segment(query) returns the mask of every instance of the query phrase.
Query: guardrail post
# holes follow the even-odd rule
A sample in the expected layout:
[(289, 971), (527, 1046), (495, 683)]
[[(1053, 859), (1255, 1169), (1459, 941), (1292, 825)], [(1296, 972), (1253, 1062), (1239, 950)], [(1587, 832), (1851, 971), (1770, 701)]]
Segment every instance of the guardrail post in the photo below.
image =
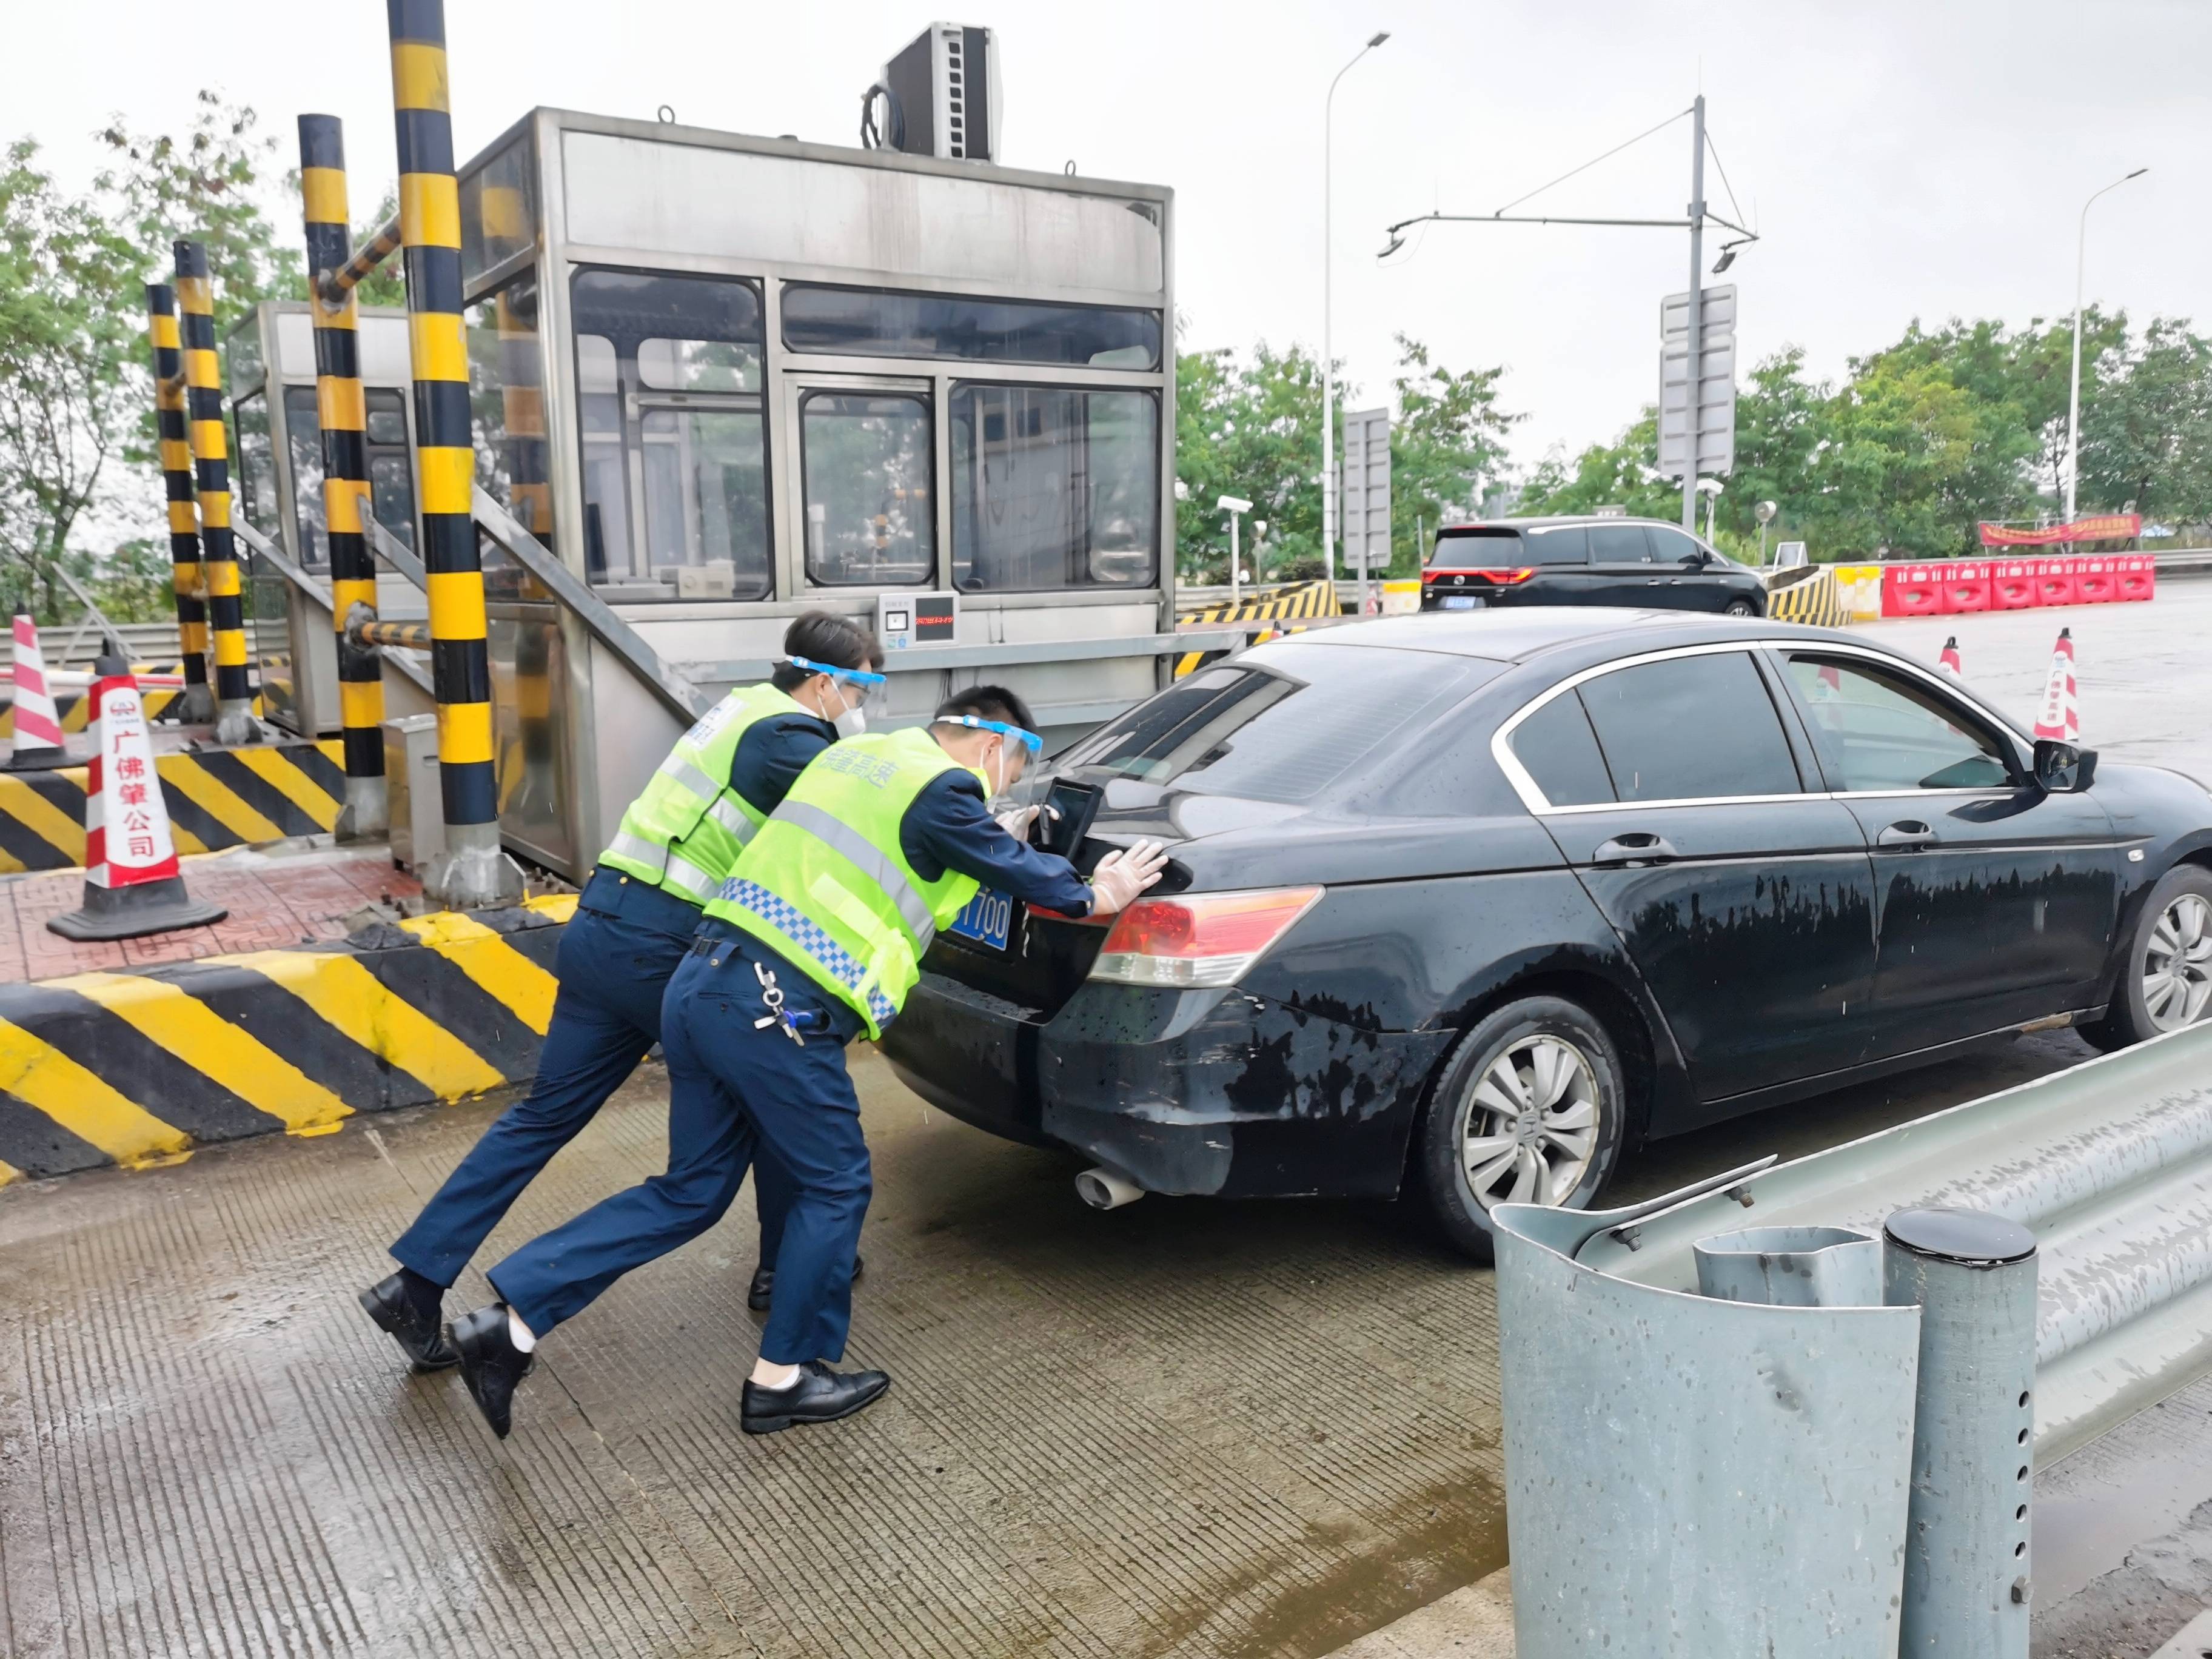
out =
[(1940, 1654), (1942, 1659), (2026, 1659), (2029, 1644), (2029, 1547), (2038, 1271), (2034, 1236), (2017, 1223), (1980, 1212), (1929, 1208), (1899, 1210), (1884, 1229), (1885, 1301), (1891, 1306), (1917, 1305), (1922, 1310), (1910, 1506), (1903, 1587), (1900, 1659)]
[(213, 315), (211, 277), (204, 246), (180, 240), (174, 244), (176, 284), (181, 311), (181, 337), (188, 433), (195, 465), (204, 574), (214, 669), (217, 742), (224, 746), (258, 742), (262, 733), (253, 714), (243, 623), (240, 582), (231, 525), (231, 495)]
[(167, 283), (149, 283), (146, 285), (157, 419), (159, 458), (164, 481), (182, 674), (185, 682), (182, 699), (184, 720), (197, 724), (213, 722), (216, 713), (208, 673), (208, 630), (202, 584), (199, 534), (191, 452), (186, 419), (183, 358), (173, 289)]
[(422, 556), (428, 581), (446, 853), (422, 872), (426, 893), (454, 908), (514, 902), (522, 896), (520, 872), (501, 851), (499, 834), (483, 583), (471, 501), (473, 461), (467, 362), (463, 327), (459, 198), (450, 123), (447, 66), (441, 0), (386, 0), (399, 170), (399, 200), (412, 353)]
[(323, 299), (323, 276), (345, 266), (351, 254), (342, 123), (334, 116), (303, 113), (298, 119), (305, 233), (317, 376), (317, 402), (320, 428), (346, 793), (335, 830), (339, 841), (381, 836), (387, 830), (388, 811), (381, 725), (384, 711), (380, 658), (355, 647), (348, 638), (347, 617), (357, 605), (374, 617), (377, 598), (376, 573), (362, 523), (369, 506), (364, 392), (360, 374), (356, 301), (350, 288), (335, 307)]

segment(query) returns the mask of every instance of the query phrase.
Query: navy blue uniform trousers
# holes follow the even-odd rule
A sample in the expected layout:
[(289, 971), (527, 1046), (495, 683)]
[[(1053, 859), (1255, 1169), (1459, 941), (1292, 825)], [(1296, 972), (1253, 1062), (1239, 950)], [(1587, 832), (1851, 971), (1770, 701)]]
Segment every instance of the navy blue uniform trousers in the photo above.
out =
[[(849, 1327), (851, 1277), (860, 1226), (872, 1194), (871, 1170), (844, 1048), (860, 1027), (850, 1011), (820, 994), (799, 969), (753, 941), (704, 937), (672, 977), (663, 1007), (663, 1045), (671, 1078), (669, 1170), (612, 1198), (514, 1252), (489, 1275), (507, 1305), (539, 1334), (580, 1310), (623, 1273), (677, 1248), (715, 1224), (757, 1158), (769, 1184), (763, 1202), (785, 1205), (781, 1239), (772, 1258), (777, 1279), (761, 1356), (776, 1364), (842, 1358)], [(795, 1043), (779, 1024), (757, 1025), (769, 1012), (757, 967), (773, 972), (788, 1011), (810, 1012), (819, 1027)]]
[[(449, 1286), (530, 1181), (584, 1127), (661, 1036), (661, 1007), (667, 981), (690, 947), (699, 909), (655, 889), (601, 868), (587, 885), (556, 954), (558, 993), (532, 1090), (486, 1131), (390, 1252), (398, 1261), (442, 1286)], [(770, 1191), (763, 1191), (763, 1260), (773, 1260), (784, 1209)]]

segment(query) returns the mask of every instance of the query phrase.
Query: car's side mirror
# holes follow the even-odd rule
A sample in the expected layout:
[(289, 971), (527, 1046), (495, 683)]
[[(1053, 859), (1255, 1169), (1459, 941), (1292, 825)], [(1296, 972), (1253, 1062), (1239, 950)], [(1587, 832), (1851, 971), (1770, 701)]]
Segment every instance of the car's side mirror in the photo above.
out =
[(1683, 556), (1681, 562), (1686, 568), (1700, 568), (1710, 562), (1711, 556), (1701, 550), (1697, 550)]
[(2035, 783), (2047, 793), (2077, 793), (2089, 789), (2094, 781), (2097, 759), (2096, 751), (2053, 739), (2039, 739), (2034, 744), (2033, 769)]

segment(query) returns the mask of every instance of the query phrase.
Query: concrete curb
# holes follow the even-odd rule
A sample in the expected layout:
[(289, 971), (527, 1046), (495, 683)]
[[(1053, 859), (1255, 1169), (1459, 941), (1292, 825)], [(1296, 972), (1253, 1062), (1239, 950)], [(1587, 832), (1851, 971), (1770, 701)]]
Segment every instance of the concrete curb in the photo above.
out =
[(554, 953), (576, 899), (562, 894), (503, 910), (431, 915), (363, 930), (330, 947), (259, 951), (0, 987), (0, 1183), (113, 1164), (137, 1169), (180, 1161), (198, 1146), (264, 1133), (328, 1134), (351, 1115), (476, 1096), (532, 1077), (555, 1000)]
[(1473, 1584), (1462, 1588), (1327, 1656), (1325, 1659), (1512, 1659), (1515, 1651), (1510, 1568), (1502, 1568)]
[[(345, 796), (341, 744), (329, 740), (273, 743), (228, 750), (189, 750), (159, 754), (155, 760), (178, 852), (185, 855), (331, 831)], [(82, 867), (85, 849), (85, 767), (81, 764), (50, 771), (0, 774), (0, 873)]]

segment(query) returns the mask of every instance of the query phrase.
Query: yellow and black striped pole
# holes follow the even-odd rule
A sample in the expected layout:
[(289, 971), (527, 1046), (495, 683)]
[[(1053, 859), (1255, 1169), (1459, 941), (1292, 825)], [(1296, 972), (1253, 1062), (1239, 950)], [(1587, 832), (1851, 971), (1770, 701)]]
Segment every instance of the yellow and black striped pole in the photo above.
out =
[(214, 325), (211, 277), (205, 247), (196, 242), (180, 240), (174, 244), (176, 283), (180, 307), (188, 434), (196, 469), (204, 580), (216, 703), (216, 740), (224, 745), (257, 742), (262, 734), (253, 714), (246, 658), (240, 574), (233, 532), (227, 446)]
[(421, 552), (427, 574), (447, 853), (421, 872), (426, 892), (453, 908), (519, 899), (520, 873), (500, 849), (483, 583), (472, 511), (473, 461), (467, 362), (463, 326), (459, 207), (451, 129), (442, 0), (387, 0), (399, 177), (399, 198), (413, 366)]
[(159, 456), (165, 486), (173, 586), (184, 678), (183, 717), (195, 725), (212, 722), (216, 711), (207, 670), (208, 633), (202, 585), (198, 529), (192, 458), (186, 422), (183, 361), (173, 289), (167, 283), (146, 283), (157, 416)]
[(377, 605), (376, 571), (362, 525), (369, 503), (364, 392), (360, 372), (356, 300), (349, 288), (336, 307), (323, 299), (323, 277), (344, 268), (351, 256), (342, 125), (333, 115), (304, 114), (298, 118), (302, 195), (320, 428), (347, 804), (336, 824), (338, 840), (381, 836), (388, 827), (388, 808), (382, 738), (383, 699), (380, 656), (349, 644), (348, 622), (358, 614), (374, 622)]

